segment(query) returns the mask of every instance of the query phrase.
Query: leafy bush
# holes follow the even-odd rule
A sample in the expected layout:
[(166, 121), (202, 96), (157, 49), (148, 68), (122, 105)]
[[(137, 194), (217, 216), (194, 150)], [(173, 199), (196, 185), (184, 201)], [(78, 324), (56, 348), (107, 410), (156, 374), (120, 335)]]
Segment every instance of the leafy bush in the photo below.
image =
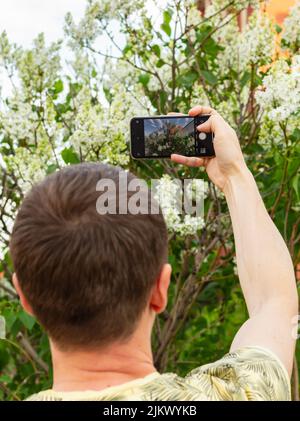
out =
[[(300, 135), (299, 123), (300, 101), (300, 5), (294, 6), (284, 31), (259, 9), (259, 1), (214, 1), (202, 17), (193, 0), (174, 0), (162, 9), (157, 0), (153, 12), (147, 9), (148, 2), (137, 0), (111, 2), (90, 0), (87, 5), (85, 16), (77, 25), (70, 14), (66, 16), (65, 39), (47, 46), (42, 34), (35, 39), (31, 49), (26, 50), (9, 42), (5, 32), (0, 37), (1, 68), (11, 82), (11, 94), (1, 100), (0, 116), (1, 240), (0, 327), (6, 325), (6, 338), (0, 341), (0, 399), (22, 399), (34, 392), (51, 386), (51, 373), (48, 341), (37, 322), (22, 310), (10, 283), (12, 267), (8, 251), (9, 237), (16, 211), (25, 193), (34, 182), (63, 166), (85, 161), (101, 161), (120, 165), (131, 170), (144, 179), (161, 178), (167, 192), (170, 178), (203, 178), (206, 182), (205, 219), (193, 217), (182, 219), (174, 211), (166, 214), (170, 235), (170, 262), (174, 268), (168, 309), (157, 321), (153, 338), (156, 364), (160, 370), (171, 370), (183, 374), (198, 365), (217, 359), (227, 352), (234, 334), (248, 316), (237, 278), (232, 231), (224, 196), (215, 189), (201, 170), (181, 168), (168, 161), (137, 162), (130, 160), (128, 150), (128, 121), (134, 115), (164, 114), (170, 111), (187, 112), (192, 105), (209, 104), (217, 109), (237, 131), (248, 166), (254, 174), (268, 210), (287, 243), (296, 269), (300, 255), (299, 241), (300, 205), (299, 173)], [(249, 5), (255, 8), (247, 27), (241, 33), (236, 16)], [(297, 399), (298, 388), (294, 380), (293, 396)], [(62, 60), (67, 51), (69, 59), (67, 64)]]

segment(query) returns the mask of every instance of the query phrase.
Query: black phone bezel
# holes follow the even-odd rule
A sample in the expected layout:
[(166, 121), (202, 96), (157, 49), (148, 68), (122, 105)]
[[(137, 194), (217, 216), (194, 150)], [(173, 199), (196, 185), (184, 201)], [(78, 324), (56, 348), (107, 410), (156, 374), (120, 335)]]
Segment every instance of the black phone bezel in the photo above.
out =
[[(213, 133), (206, 133), (207, 137), (204, 141), (199, 139), (200, 132), (195, 129), (198, 125), (206, 121), (211, 115), (206, 114), (205, 114), (194, 117), (187, 115), (167, 115), (159, 116), (139, 117), (135, 117), (130, 120), (130, 153), (133, 159), (166, 159), (170, 158), (170, 155), (157, 155), (145, 156), (144, 126), (144, 120), (149, 119), (160, 119), (181, 118), (179, 117), (185, 118), (189, 117), (194, 119), (194, 127), (195, 149), (195, 154), (187, 155), (185, 156), (192, 157), (194, 156), (199, 157), (211, 157), (215, 156), (213, 144)], [(201, 151), (201, 149), (205, 149), (205, 152)]]

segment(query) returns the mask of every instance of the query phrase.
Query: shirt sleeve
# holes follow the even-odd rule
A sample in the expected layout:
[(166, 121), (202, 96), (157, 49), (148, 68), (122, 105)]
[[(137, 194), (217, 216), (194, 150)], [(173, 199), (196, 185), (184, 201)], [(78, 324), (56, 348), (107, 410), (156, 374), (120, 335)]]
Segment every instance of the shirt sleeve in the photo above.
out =
[(290, 380), (287, 372), (285, 368), (278, 358), (270, 351), (266, 349), (258, 347), (244, 347), (234, 352), (229, 353), (219, 360), (215, 362), (201, 366), (191, 371), (185, 379), (192, 386), (197, 387), (197, 383), (201, 383), (201, 387), (209, 400), (232, 400), (251, 401), (255, 400), (272, 401), (287, 401), (291, 400)]

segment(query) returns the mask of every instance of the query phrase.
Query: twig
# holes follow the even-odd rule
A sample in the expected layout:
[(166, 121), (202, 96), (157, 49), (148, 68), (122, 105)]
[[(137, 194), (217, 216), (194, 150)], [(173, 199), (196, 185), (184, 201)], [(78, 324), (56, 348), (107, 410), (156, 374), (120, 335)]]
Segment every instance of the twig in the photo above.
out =
[(36, 352), (27, 338), (20, 332), (17, 334), (17, 338), (30, 357), (47, 373), (49, 373), (49, 368), (47, 364), (40, 358)]

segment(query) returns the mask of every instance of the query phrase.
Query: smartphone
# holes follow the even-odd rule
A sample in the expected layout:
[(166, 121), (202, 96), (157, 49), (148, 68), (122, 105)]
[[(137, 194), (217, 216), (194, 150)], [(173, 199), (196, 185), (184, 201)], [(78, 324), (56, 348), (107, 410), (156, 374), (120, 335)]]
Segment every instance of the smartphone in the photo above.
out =
[(195, 117), (191, 117), (187, 115), (182, 115), (178, 116), (168, 116), (138, 117), (132, 118), (130, 123), (131, 141), (131, 154), (134, 159), (147, 158), (155, 159), (160, 158), (168, 158), (174, 153), (186, 156), (208, 157), (215, 155), (213, 144), (213, 134), (201, 132), (197, 131), (196, 127), (208, 119), (211, 115), (200, 115)]

